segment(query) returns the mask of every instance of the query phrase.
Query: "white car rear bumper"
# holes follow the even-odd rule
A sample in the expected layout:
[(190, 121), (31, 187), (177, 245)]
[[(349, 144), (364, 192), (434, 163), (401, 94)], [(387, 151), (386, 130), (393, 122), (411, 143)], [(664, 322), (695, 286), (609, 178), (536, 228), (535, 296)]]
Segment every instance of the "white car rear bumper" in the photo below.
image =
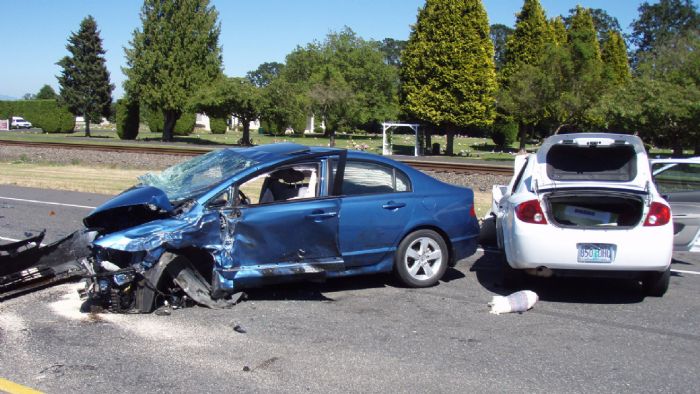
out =
[[(545, 225), (524, 223), (516, 219), (512, 229), (504, 233), (504, 246), (509, 266), (518, 269), (525, 269), (543, 267), (551, 269), (613, 271), (662, 271), (667, 269), (671, 263), (673, 244), (673, 229), (671, 223), (663, 226), (653, 227), (638, 226), (631, 229), (581, 229), (556, 227), (550, 224)], [(578, 250), (576, 246), (581, 243), (594, 244), (616, 244), (616, 255), (611, 263), (598, 263), (578, 262)]]

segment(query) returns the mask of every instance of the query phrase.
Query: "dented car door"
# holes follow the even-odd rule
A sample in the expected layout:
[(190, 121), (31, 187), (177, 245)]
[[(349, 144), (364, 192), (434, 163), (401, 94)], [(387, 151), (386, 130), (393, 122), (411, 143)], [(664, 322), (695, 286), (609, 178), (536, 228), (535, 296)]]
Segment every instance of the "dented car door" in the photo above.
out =
[[(256, 192), (255, 201), (241, 201), (234, 206), (221, 211), (220, 227), (222, 243), (226, 251), (218, 266), (218, 280), (235, 282), (237, 286), (248, 287), (283, 280), (293, 280), (301, 276), (325, 276), (325, 272), (343, 270), (344, 264), (339, 248), (339, 218), (341, 201), (339, 197), (328, 196), (323, 167), (318, 159), (311, 161), (307, 159), (296, 166), (292, 163), (259, 175), (251, 180), (265, 178), (262, 189)], [(266, 200), (266, 187), (280, 177), (279, 173), (297, 172), (298, 167), (315, 169), (312, 178), (313, 185), (301, 183), (303, 189), (312, 188), (312, 193), (280, 200)], [(239, 193), (241, 185), (237, 185), (235, 193)]]

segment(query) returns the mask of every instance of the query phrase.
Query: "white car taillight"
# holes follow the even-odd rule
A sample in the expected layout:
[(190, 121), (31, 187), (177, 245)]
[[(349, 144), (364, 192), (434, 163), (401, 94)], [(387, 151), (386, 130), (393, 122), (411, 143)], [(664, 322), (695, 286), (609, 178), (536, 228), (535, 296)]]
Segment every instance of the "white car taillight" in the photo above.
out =
[(535, 224), (547, 224), (547, 221), (541, 208), (539, 201), (536, 199), (520, 203), (515, 209), (515, 211), (517, 218), (524, 222)]
[(671, 212), (670, 208), (666, 205), (659, 202), (653, 202), (650, 207), (646, 218), (643, 226), (660, 226), (669, 223), (671, 216)]

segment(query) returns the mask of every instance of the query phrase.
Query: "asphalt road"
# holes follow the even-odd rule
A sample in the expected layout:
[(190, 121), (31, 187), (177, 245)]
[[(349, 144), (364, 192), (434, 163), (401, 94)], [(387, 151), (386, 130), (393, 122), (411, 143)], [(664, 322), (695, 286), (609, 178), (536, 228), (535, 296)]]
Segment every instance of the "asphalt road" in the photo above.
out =
[[(503, 256), (492, 252), (480, 252), (449, 270), (444, 281), (432, 288), (412, 290), (400, 287), (388, 276), (361, 277), (263, 288), (249, 292), (249, 300), (227, 310), (212, 310), (196, 307), (173, 311), (171, 316), (88, 314), (79, 313), (78, 284), (64, 284), (0, 303), (0, 378), (48, 392), (531, 392), (697, 392), (700, 385), (700, 274), (700, 255), (675, 254), (670, 291), (662, 298), (644, 298), (638, 285), (626, 280), (574, 279), (534, 280), (528, 283), (542, 298), (531, 310), (522, 314), (491, 315), (485, 304), (495, 295), (508, 293), (500, 285), (499, 271)], [(49, 242), (73, 231), (90, 208), (105, 200), (104, 196), (0, 186), (0, 242), (23, 237), (25, 231), (46, 229)], [(27, 199), (75, 205), (70, 206), (21, 201)]]

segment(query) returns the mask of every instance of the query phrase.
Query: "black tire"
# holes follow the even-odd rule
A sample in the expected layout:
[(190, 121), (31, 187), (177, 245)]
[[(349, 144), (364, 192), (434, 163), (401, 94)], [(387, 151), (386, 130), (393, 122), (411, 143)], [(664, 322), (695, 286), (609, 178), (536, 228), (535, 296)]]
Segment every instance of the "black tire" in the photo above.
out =
[(398, 246), (394, 261), (394, 272), (398, 279), (406, 286), (416, 288), (427, 287), (435, 285), (443, 276), (447, 268), (449, 260), (449, 251), (444, 240), (439, 234), (434, 231), (425, 229), (414, 231), (402, 239)]
[(665, 294), (668, 289), (670, 281), (670, 267), (662, 272), (651, 272), (644, 274), (642, 280), (642, 284), (645, 295), (650, 296), (657, 297), (661, 297)]

